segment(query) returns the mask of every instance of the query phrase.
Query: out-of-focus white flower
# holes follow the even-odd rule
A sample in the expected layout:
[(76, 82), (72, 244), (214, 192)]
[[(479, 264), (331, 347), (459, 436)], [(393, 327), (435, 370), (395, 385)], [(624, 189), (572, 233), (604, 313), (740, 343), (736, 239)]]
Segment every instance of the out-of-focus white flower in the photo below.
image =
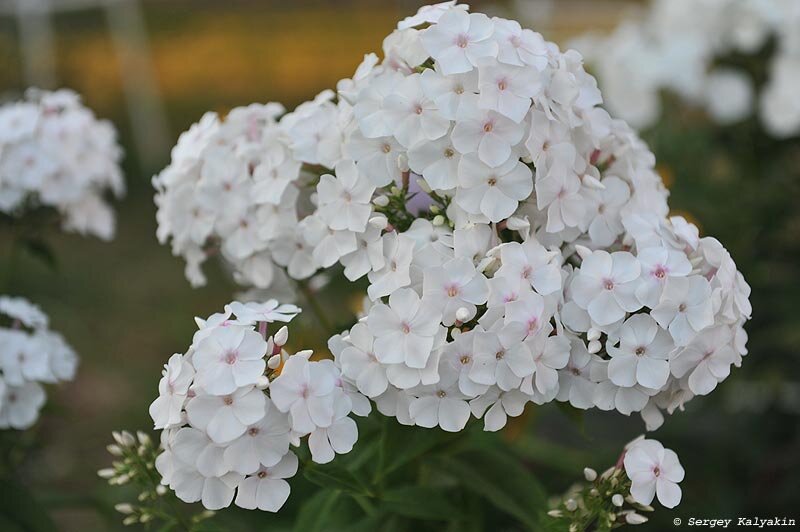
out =
[(52, 93), (30, 88), (21, 102), (5, 104), (0, 109), (0, 212), (12, 215), (21, 215), (27, 207), (41, 205), (54, 208), (59, 213), (63, 230), (96, 236), (104, 240), (111, 240), (115, 231), (114, 213), (104, 197), (109, 191), (119, 198), (125, 193), (125, 186), (120, 166), (122, 151), (117, 142), (116, 131), (109, 122), (96, 119), (93, 113), (82, 104), (77, 93), (64, 89)]

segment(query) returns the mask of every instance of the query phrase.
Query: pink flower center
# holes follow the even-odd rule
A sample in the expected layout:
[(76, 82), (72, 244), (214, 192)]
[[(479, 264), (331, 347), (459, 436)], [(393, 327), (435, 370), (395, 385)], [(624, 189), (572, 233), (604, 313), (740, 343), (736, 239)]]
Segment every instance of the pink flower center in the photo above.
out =
[(224, 359), (227, 364), (231, 365), (235, 364), (238, 360), (238, 353), (235, 351), (230, 351), (228, 352), (227, 352)]
[(659, 477), (661, 473), (660, 467), (656, 466), (653, 469), (653, 474), (657, 477)]
[(493, 131), (494, 126), (493, 122), (489, 121), (490, 122), (486, 122), (483, 127), (484, 132), (489, 133)]
[(603, 282), (603, 288), (606, 290), (613, 290), (615, 285), (614, 284), (613, 280), (609, 279), (604, 279)]
[(663, 279), (665, 278), (667, 274), (667, 270), (662, 265), (658, 265), (653, 272), (653, 276), (657, 278), (658, 279)]
[(466, 48), (469, 43), (468, 35), (464, 34), (460, 34), (456, 39), (456, 45), (460, 48)]
[(507, 89), (508, 85), (507, 81), (504, 79), (502, 80), (500, 80), (497, 85), (499, 90), (501, 91), (505, 91)]
[(459, 295), (460, 290), (458, 286), (456, 285), (449, 285), (446, 289), (446, 294), (447, 292), (448, 297), (455, 297)]
[(409, 334), (411, 330), (411, 328), (409, 324), (405, 322), (404, 321), (401, 325), (401, 329), (404, 334)]

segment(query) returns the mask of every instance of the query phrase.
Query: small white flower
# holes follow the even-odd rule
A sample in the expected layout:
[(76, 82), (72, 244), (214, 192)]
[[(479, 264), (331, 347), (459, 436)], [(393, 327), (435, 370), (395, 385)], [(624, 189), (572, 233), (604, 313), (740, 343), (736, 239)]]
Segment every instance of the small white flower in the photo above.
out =
[(231, 394), (238, 388), (255, 384), (266, 368), (265, 357), (267, 344), (260, 334), (245, 326), (232, 326), (216, 328), (211, 334), (199, 342), (193, 355), (192, 362), (197, 372), (195, 382), (209, 394), (220, 395)]
[(649, 506), (657, 494), (660, 503), (667, 508), (673, 508), (678, 505), (681, 499), (681, 491), (678, 485), (684, 478), (685, 472), (678, 459), (677, 455), (670, 449), (665, 449), (661, 443), (655, 440), (642, 439), (636, 442), (627, 450), (624, 460), (625, 472), (632, 481), (631, 494), (637, 503)]
[(458, 372), (448, 364), (444, 364), (440, 369), (440, 379), (438, 383), (420, 388), (416, 398), (412, 399), (409, 405), (409, 413), (415, 424), (422, 427), (431, 428), (437, 426), (448, 432), (458, 432), (464, 428), (470, 416), (470, 408), (465, 395), (460, 391), (458, 386), (459, 376)]
[(253, 475), (246, 478), (239, 484), (235, 504), (241, 508), (250, 509), (257, 509), (270, 512), (276, 512), (284, 505), (290, 494), (290, 488), (285, 479), (293, 477), (297, 473), (298, 461), (294, 453), (289, 452), (282, 458), (280, 462), (270, 467), (262, 467)]
[(369, 180), (362, 176), (352, 160), (345, 160), (336, 165), (336, 177), (329, 174), (321, 176), (317, 189), (320, 205), (320, 214), (332, 230), (347, 230), (359, 232), (365, 229), (372, 211), (370, 203), (375, 187)]
[(441, 319), (441, 315), (432, 301), (420, 298), (414, 290), (404, 288), (393, 292), (389, 298), (389, 305), (377, 304), (371, 308), (367, 322), (370, 332), (375, 336), (374, 349), (376, 358), (383, 364), (404, 364), (411, 368), (421, 369), (425, 367), (431, 352)]
[(289, 413), (292, 430), (300, 434), (307, 434), (312, 432), (318, 427), (329, 427), (334, 420), (334, 401), (335, 377), (327, 367), (317, 362), (310, 362), (307, 358), (300, 356), (292, 356), (284, 364), (280, 374), (270, 385), (270, 397), (280, 412)]
[(285, 456), (289, 449), (290, 437), (290, 428), (287, 416), (276, 408), (268, 399), (265, 404), (266, 414), (262, 419), (248, 427), (243, 435), (226, 446), (223, 456), (226, 467), (230, 470), (242, 474), (255, 474), (261, 466), (270, 467), (274, 466)]
[(502, 221), (513, 214), (521, 201), (528, 197), (533, 189), (533, 179), (531, 170), (525, 165), (517, 160), (506, 157), (505, 162), (494, 168), (484, 163), (472, 152), (462, 157), (459, 166), (459, 186), (454, 200), (466, 211), (475, 214), (483, 214), (492, 222)]
[(508, 162), (514, 148), (523, 138), (526, 129), (521, 125), (495, 111), (482, 109), (473, 101), (470, 105), (462, 105), (456, 124), (451, 134), (454, 147), (462, 154), (477, 153), (480, 161), (491, 167), (496, 167)]
[(670, 365), (669, 360), (671, 354), (674, 349), (674, 345), (668, 333), (658, 325), (654, 319), (645, 314), (637, 314), (627, 319), (619, 330), (620, 344), (617, 348), (607, 344), (607, 349), (611, 359), (608, 370), (609, 377), (613, 383), (619, 386), (630, 387), (638, 384), (653, 389), (659, 389), (666, 384), (669, 374)]
[(687, 277), (672, 277), (667, 280), (658, 305), (650, 313), (661, 326), (668, 329), (676, 344), (680, 346), (686, 346), (695, 335), (704, 329), (713, 325), (714, 321), (711, 287), (707, 280), (700, 276), (695, 275)]
[(497, 43), (490, 39), (494, 30), (492, 21), (484, 14), (469, 14), (459, 9), (450, 9), (441, 16), (436, 23), (422, 33), (423, 44), (428, 52), (439, 64), (443, 73), (447, 75), (470, 71), (478, 65), (478, 61), (482, 58), (496, 55), (498, 51)]
[(423, 296), (432, 305), (438, 307), (442, 314), (442, 323), (447, 326), (451, 326), (456, 320), (456, 312), (462, 308), (466, 309), (467, 318), (459, 321), (469, 321), (475, 316), (477, 305), (485, 304), (489, 290), (486, 278), (481, 273), (477, 272), (472, 262), (465, 258), (454, 258), (441, 266), (429, 268), (424, 270)]
[(222, 444), (230, 442), (245, 433), (248, 426), (262, 419), (265, 413), (266, 396), (261, 391), (252, 387), (244, 387), (236, 390), (229, 395), (217, 396), (213, 395), (199, 394), (189, 400), (186, 406), (186, 411), (191, 425), (205, 431), (215, 443)]
[(181, 412), (186, 401), (189, 388), (193, 380), (195, 372), (191, 364), (185, 361), (183, 355), (175, 353), (164, 367), (163, 376), (159, 383), (159, 397), (150, 405), (149, 412), (157, 430), (169, 426), (178, 424), (182, 422)]
[(572, 282), (571, 289), (575, 302), (582, 308), (587, 310), (592, 320), (599, 325), (608, 325), (624, 318), (627, 312), (634, 312), (643, 306), (634, 295), (641, 272), (641, 266), (634, 256), (627, 252), (615, 252), (610, 254), (605, 251), (599, 250), (594, 252), (585, 259)]

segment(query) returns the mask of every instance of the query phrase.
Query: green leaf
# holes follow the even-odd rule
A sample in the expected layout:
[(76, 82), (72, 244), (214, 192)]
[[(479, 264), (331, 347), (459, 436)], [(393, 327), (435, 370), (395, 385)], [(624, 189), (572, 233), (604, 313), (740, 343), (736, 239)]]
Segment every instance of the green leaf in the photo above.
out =
[(438, 445), (446, 442), (444, 431), (432, 430), (420, 430), (416, 427), (410, 428), (394, 423), (388, 441), (393, 442), (396, 446), (390, 446), (385, 453), (392, 458), (387, 461), (381, 474), (384, 476), (402, 467), (406, 464), (420, 457)]
[(8, 528), (4, 525), (3, 530), (26, 532), (46, 532), (55, 531), (56, 527), (46, 511), (26, 488), (14, 479), (4, 476), (0, 481), (0, 514), (4, 523), (12, 523), (14, 528)]
[(19, 240), (20, 244), (25, 251), (33, 257), (41, 262), (50, 269), (54, 271), (57, 270), (57, 260), (55, 255), (50, 246), (43, 240), (37, 237), (26, 237)]
[(523, 464), (500, 452), (489, 449), (462, 452), (453, 457), (443, 458), (442, 462), (446, 470), (460, 479), (461, 485), (491, 502), (493, 506), (530, 527), (535, 528), (539, 521), (539, 516), (547, 507), (545, 494), (539, 483)]
[(381, 509), (386, 512), (397, 514), (404, 517), (427, 520), (444, 521), (451, 520), (460, 514), (460, 510), (448, 499), (446, 489), (441, 487), (415, 485), (395, 488), (385, 491), (381, 499)]
[(365, 486), (352, 473), (345, 469), (339, 467), (331, 466), (320, 467), (312, 466), (304, 470), (304, 476), (313, 483), (325, 488), (338, 489), (353, 494), (362, 495), (364, 494), (371, 495)]
[(342, 492), (334, 489), (322, 489), (304, 503), (299, 512), (293, 528), (297, 532), (309, 532), (326, 531), (329, 523), (329, 518), (337, 503), (341, 496)]

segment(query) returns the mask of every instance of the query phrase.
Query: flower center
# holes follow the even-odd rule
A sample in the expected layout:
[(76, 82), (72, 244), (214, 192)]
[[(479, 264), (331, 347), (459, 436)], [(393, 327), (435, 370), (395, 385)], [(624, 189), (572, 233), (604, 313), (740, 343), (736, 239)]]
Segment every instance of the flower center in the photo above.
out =
[(506, 90), (508, 86), (507, 81), (505, 80), (500, 80), (497, 85), (499, 90), (502, 91)]
[(257, 475), (259, 477), (257, 478), (263, 479), (267, 476), (267, 472), (263, 470), (261, 471), (259, 471)]
[(497, 360), (501, 360), (504, 358), (505, 352), (502, 350), (498, 351), (495, 356)]
[(462, 355), (459, 360), (462, 365), (466, 365), (470, 363), (471, 361), (472, 360), (470, 355)]
[(223, 397), (223, 402), (226, 406), (230, 406), (232, 405), (234, 401), (232, 396), (228, 395), (230, 396), (227, 396)]
[(605, 290), (609, 290), (609, 291), (614, 289), (614, 284), (613, 280), (609, 279), (604, 279), (603, 282), (603, 287)]
[(459, 293), (460, 291), (458, 287), (454, 285), (452, 285), (447, 287), (446, 292), (449, 298), (450, 297), (456, 297)]
[(225, 356), (225, 363), (232, 365), (236, 363), (238, 359), (238, 353), (235, 351), (228, 351)]
[(387, 154), (391, 152), (391, 148), (390, 144), (386, 143), (385, 142), (382, 146), (382, 151)]
[(446, 393), (444, 390), (439, 390), (436, 394), (439, 398), (443, 398), (446, 397), (447, 394)]
[(416, 104), (414, 110), (415, 113), (419, 115), (421, 115), (423, 112), (423, 108), (420, 104)]
[(456, 41), (456, 45), (460, 48), (466, 48), (469, 42), (468, 37), (468, 36), (464, 34), (460, 34), (457, 38)]
[(489, 133), (493, 131), (494, 125), (492, 122), (486, 122), (483, 127), (484, 132)]
[(663, 266), (659, 266), (653, 271), (653, 276), (657, 278), (658, 279), (664, 279), (666, 276), (666, 270)]
[(656, 466), (653, 469), (653, 474), (657, 477), (659, 477), (661, 473), (660, 467)]
[(685, 303), (681, 303), (678, 307), (678, 311), (682, 313), (686, 311), (687, 310), (687, 306)]
[(635, 353), (637, 356), (641, 356), (645, 354), (645, 347), (641, 346), (640, 346), (635, 349)]
[(490, 186), (496, 186), (497, 182), (497, 178), (493, 176), (494, 177), (490, 177), (487, 181), (487, 184)]
[(448, 147), (444, 151), (444, 156), (449, 159), (453, 157), (455, 154), (454, 150), (453, 149)]
[(411, 330), (411, 328), (409, 324), (405, 322), (404, 321), (401, 325), (401, 329), (404, 334), (409, 334)]
[(256, 427), (252, 427), (248, 430), (248, 434), (251, 436), (255, 436), (259, 434), (260, 430), (260, 429)]

